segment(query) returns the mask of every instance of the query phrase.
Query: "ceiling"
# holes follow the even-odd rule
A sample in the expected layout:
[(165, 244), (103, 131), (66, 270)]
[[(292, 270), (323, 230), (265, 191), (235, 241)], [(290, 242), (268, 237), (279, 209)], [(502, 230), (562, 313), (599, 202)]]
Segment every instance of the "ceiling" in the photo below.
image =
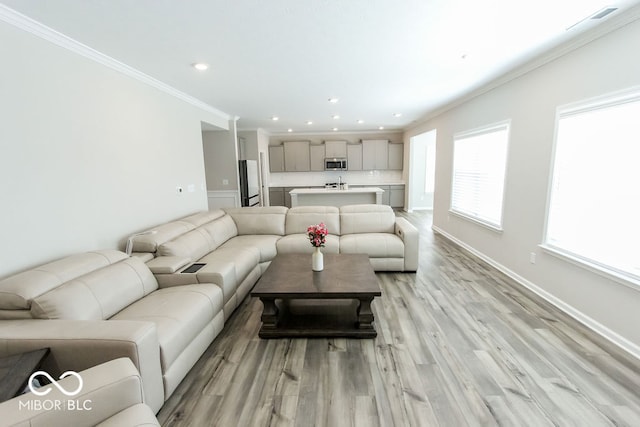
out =
[[(637, 5), (639, 0), (417, 0), (57, 0), (0, 0), (5, 5), (31, 18), (239, 119), (238, 129), (263, 128), (272, 133), (295, 132), (362, 131), (406, 128), (430, 112), (452, 102), (542, 53)], [(586, 19), (606, 7), (618, 7), (617, 11), (600, 20)], [(208, 71), (197, 71), (191, 65), (197, 62), (209, 63)], [(337, 103), (328, 102), (334, 97), (339, 99)]]

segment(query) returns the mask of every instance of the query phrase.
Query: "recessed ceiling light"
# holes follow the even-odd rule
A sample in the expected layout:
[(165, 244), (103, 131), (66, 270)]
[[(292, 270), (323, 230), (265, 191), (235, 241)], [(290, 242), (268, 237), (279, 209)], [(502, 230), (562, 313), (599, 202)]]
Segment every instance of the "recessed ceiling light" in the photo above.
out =
[(329, 97), (328, 102), (336, 104), (334, 103), (338, 103), (339, 99), (340, 98), (330, 98)]
[(384, 130), (384, 126), (381, 126), (377, 129), (381, 130)]
[(394, 112), (393, 117), (396, 117), (397, 118), (402, 116), (402, 113), (395, 113)]
[(293, 132), (293, 129), (290, 128), (286, 131), (289, 132)]
[(196, 69), (200, 71), (206, 71), (209, 67), (209, 65), (205, 63), (195, 63), (191, 65)]
[(313, 123), (313, 122), (309, 120), (309, 121), (306, 122), (307, 125), (312, 125)]
[(278, 121), (279, 119), (279, 117), (275, 116), (271, 117), (271, 120), (274, 121)]
[(335, 127), (331, 129), (334, 131), (338, 131), (338, 128)]
[(358, 120), (357, 121), (358, 124), (363, 124), (364, 122), (364, 120), (360, 119)]
[(335, 120), (340, 119), (340, 116), (336, 114), (337, 115), (333, 115), (332, 118), (333, 119)]

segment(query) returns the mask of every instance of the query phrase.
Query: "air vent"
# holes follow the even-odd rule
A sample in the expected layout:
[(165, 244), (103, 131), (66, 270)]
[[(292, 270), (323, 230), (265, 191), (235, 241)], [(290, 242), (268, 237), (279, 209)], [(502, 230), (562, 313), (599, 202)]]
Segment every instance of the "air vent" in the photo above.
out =
[(618, 9), (613, 7), (609, 7), (601, 10), (597, 12), (589, 18), (592, 20), (596, 20), (601, 19), (608, 15), (617, 10)]

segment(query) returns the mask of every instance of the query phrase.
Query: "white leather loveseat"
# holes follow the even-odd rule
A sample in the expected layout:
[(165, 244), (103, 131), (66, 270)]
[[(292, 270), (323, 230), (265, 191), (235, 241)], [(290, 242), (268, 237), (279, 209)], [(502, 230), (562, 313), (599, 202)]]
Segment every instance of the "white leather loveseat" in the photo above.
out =
[(201, 355), (223, 328), (224, 318), (222, 310), (223, 296), (219, 287), (209, 283), (186, 284), (178, 287), (161, 288), (146, 264), (139, 259), (114, 250), (103, 250), (74, 255), (0, 280), (0, 357), (46, 347), (51, 349), (48, 367), (55, 372), (62, 370), (82, 370), (119, 357), (129, 357), (142, 375), (146, 402), (156, 413)]

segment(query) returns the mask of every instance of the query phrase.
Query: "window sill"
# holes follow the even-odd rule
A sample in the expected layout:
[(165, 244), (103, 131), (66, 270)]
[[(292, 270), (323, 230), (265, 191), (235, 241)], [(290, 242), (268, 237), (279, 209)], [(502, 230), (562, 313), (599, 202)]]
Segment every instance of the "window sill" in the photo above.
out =
[(544, 244), (538, 246), (547, 253), (558, 258), (585, 269), (608, 279), (612, 280), (629, 288), (640, 291), (640, 279), (634, 277), (600, 265), (580, 257), (551, 246)]
[(451, 214), (474, 223), (490, 230), (497, 233), (501, 234), (503, 231), (502, 227), (491, 223), (486, 222), (474, 217), (461, 212), (455, 211), (450, 209), (448, 212)]

